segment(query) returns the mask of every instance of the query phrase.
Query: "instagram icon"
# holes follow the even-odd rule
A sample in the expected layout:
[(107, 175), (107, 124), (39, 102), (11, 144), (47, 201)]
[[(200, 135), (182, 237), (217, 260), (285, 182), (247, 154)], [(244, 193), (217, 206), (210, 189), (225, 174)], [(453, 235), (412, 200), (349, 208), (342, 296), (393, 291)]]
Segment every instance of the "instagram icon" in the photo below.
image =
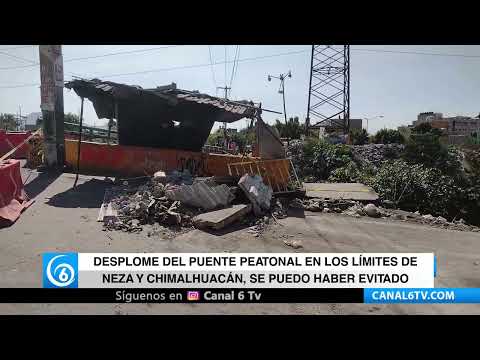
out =
[(187, 300), (190, 301), (198, 301), (200, 297), (200, 295), (198, 291), (188, 291), (187, 294)]

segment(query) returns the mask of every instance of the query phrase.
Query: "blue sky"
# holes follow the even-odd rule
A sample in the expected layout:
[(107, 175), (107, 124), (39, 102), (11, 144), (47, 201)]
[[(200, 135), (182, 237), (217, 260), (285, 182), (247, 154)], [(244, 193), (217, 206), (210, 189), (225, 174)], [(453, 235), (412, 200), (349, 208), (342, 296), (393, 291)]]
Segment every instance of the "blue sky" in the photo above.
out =
[[(351, 45), (351, 118), (385, 116), (369, 121), (369, 133), (384, 127), (391, 128), (412, 123), (419, 112), (428, 111), (442, 112), (446, 115), (465, 115), (476, 116), (480, 111), (479, 99), (480, 89), (480, 46), (405, 46)], [(63, 49), (65, 78), (70, 79), (72, 74), (149, 87), (168, 84), (175, 82), (179, 88), (223, 96), (216, 86), (230, 85), (233, 63), (213, 65), (214, 81), (210, 62), (209, 47), (205, 45), (188, 45), (164, 47), (160, 45), (99, 46), (75, 45), (64, 45)], [(286, 107), (288, 116), (299, 116), (302, 120), (306, 117), (308, 86), (310, 67), (310, 45), (241, 45), (239, 58), (246, 60), (239, 62), (230, 97), (234, 99), (245, 99), (261, 102), (263, 107), (281, 112), (283, 107), (278, 81), (267, 82), (267, 74), (277, 75), (291, 71), (293, 77), (286, 80)], [(0, 46), (0, 112), (16, 113), (21, 105), (23, 114), (40, 111), (40, 89), (35, 85), (16, 87), (11, 86), (36, 84), (40, 82), (39, 66), (2, 70), (38, 62), (38, 46), (23, 47), (14, 49), (15, 45)], [(236, 45), (228, 45), (225, 58), (225, 45), (210, 46), (213, 62), (233, 61)], [(73, 92), (65, 89), (64, 94), (65, 112), (79, 113), (80, 100)], [(91, 103), (86, 101), (85, 120), (88, 124), (105, 124), (104, 120), (97, 119)], [(72, 59), (104, 55), (108, 53), (138, 50), (147, 51), (79, 60)], [(398, 53), (391, 53), (387, 51), (434, 53), (465, 56), (440, 56)], [(264, 119), (270, 123), (283, 116), (264, 112)], [(238, 128), (245, 127), (246, 121), (242, 120), (232, 125)], [(204, 66), (176, 69), (168, 68), (203, 64)], [(278, 55), (255, 60), (247, 59), (271, 55)]]

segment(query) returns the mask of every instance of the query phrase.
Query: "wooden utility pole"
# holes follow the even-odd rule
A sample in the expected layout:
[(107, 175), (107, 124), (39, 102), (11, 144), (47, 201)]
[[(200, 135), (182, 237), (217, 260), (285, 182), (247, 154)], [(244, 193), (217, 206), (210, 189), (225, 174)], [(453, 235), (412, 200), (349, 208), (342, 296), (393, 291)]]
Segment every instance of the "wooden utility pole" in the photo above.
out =
[(61, 45), (39, 45), (40, 65), (41, 89), (41, 106), (43, 122), (45, 165), (48, 167), (63, 167), (65, 158), (64, 127), (64, 114), (63, 91), (64, 82), (62, 49)]

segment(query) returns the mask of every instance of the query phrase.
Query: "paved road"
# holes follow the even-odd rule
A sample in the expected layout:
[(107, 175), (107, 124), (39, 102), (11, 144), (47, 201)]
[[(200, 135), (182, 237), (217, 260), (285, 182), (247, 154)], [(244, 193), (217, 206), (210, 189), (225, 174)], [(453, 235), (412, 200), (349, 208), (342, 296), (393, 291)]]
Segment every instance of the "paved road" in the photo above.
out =
[[(181, 235), (173, 239), (163, 238), (161, 234), (148, 237), (145, 230), (139, 234), (129, 234), (121, 232), (103, 232), (96, 219), (107, 183), (101, 178), (81, 177), (77, 189), (73, 191), (74, 174), (65, 174), (57, 176), (26, 172), (23, 177), (29, 176), (27, 190), (37, 200), (12, 227), (0, 230), (0, 287), (41, 287), (41, 253), (51, 251), (102, 252), (285, 252), (297, 251), (283, 245), (286, 236), (302, 240), (305, 252), (435, 252), (438, 259), (437, 287), (480, 287), (480, 257), (480, 234), (438, 229), (426, 226), (378, 219), (354, 218), (331, 214), (311, 213), (299, 214), (280, 220), (282, 225), (273, 225), (260, 237), (254, 237), (241, 227), (227, 234), (212, 234), (196, 230)], [(480, 314), (480, 305), (461, 304), (449, 305), (419, 305), (316, 304), (91, 304), (0, 304), (0, 314), (32, 313), (37, 314), (273, 314), (426, 314), (435, 313)]]

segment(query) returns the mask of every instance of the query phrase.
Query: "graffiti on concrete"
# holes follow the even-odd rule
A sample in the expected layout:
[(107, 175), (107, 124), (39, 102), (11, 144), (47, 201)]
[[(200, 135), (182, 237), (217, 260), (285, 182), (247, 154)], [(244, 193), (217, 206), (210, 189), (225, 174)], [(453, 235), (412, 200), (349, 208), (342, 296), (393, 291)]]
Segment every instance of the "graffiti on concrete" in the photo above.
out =
[(194, 158), (186, 158), (182, 157), (178, 159), (177, 168), (177, 169), (182, 171), (187, 170), (193, 175), (200, 175), (204, 172), (205, 168), (205, 164), (203, 158), (198, 159)]

